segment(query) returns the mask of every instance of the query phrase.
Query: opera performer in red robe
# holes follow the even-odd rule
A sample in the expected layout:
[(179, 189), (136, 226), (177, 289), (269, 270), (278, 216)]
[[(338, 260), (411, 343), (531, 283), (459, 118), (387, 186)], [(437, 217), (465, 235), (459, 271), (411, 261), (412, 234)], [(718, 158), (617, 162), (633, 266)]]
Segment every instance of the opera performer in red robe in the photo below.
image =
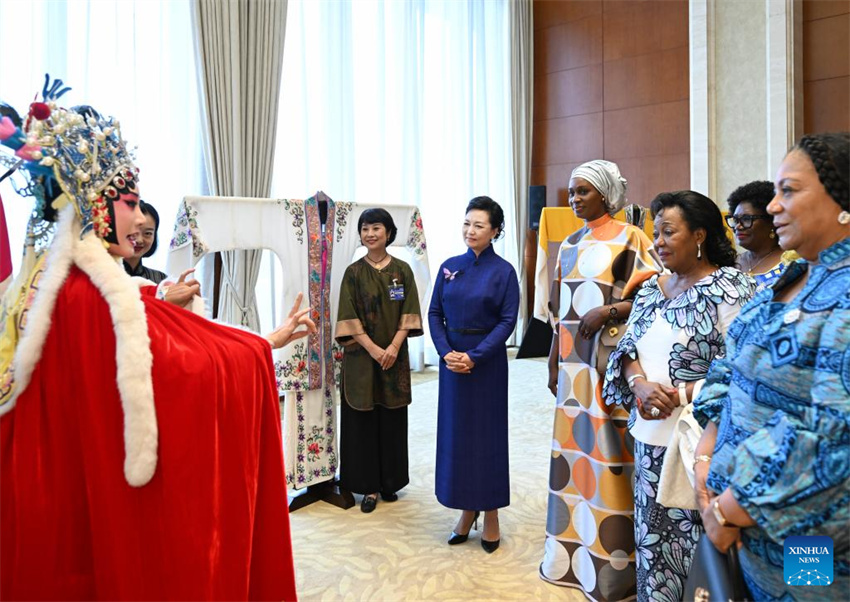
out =
[(133, 254), (133, 241), (145, 219), (138, 206), (137, 174), (115, 121), (62, 109), (45, 86), (45, 103), (33, 103), (25, 123), (16, 123), (7, 116), (0, 123), (0, 141), (25, 160), (30, 193), (44, 201), (44, 187), (59, 185), (62, 192), (52, 207), (62, 206), (51, 245), (5, 294), (0, 315), (4, 328), (0, 343), (0, 597), (5, 600), (296, 600), (279, 413), (271, 351), (315, 328), (306, 313), (293, 310), (285, 324), (267, 337), (213, 323), (160, 298), (192, 289), (182, 282), (171, 291), (125, 273), (119, 259)]

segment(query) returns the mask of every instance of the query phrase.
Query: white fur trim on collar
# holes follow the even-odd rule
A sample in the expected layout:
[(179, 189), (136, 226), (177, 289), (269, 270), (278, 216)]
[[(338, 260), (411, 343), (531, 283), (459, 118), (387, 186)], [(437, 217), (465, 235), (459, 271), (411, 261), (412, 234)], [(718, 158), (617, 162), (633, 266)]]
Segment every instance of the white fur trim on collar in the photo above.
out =
[(18, 394), (7, 404), (10, 409), (18, 396), (29, 383), (33, 369), (40, 359), (43, 346), (49, 329), (55, 301), (73, 262), (88, 275), (95, 287), (101, 292), (109, 307), (116, 338), (116, 378), (123, 408), (125, 452), (124, 472), (127, 482), (133, 486), (142, 486), (149, 482), (157, 468), (158, 428), (154, 402), (151, 369), (153, 364), (144, 305), (138, 287), (104, 248), (102, 242), (91, 233), (79, 240), (80, 225), (70, 205), (62, 213), (55, 237), (50, 249), (45, 274), (41, 280), (40, 290), (33, 304), (27, 327), (19, 343), (14, 363)]

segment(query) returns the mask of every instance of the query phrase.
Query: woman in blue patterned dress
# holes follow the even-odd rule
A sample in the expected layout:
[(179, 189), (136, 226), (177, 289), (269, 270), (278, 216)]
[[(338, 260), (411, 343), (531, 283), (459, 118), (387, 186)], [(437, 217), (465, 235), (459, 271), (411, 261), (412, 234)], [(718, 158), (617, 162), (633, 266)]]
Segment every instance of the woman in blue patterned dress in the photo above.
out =
[(657, 500), (665, 453), (681, 413), (692, 410), (688, 406), (701, 387), (712, 359), (723, 354), (726, 329), (752, 294), (756, 284), (733, 266), (737, 255), (726, 236), (721, 213), (710, 199), (692, 190), (661, 194), (652, 201), (651, 209), (655, 224), (655, 247), (665, 268), (665, 273), (651, 277), (636, 294), (626, 333), (609, 359), (602, 392), (607, 404), (618, 403), (630, 409), (629, 431), (634, 438), (635, 484), (635, 530), (637, 599), (676, 602), (682, 599), (684, 585), (702, 526), (689, 483), (677, 498), (691, 500), (680, 507), (667, 507)]
[[(729, 329), (727, 358), (713, 364), (704, 388), (693, 410), (706, 429), (697, 449), (696, 488), (706, 532), (719, 550), (724, 551), (741, 538), (740, 558), (747, 586), (753, 600), (809, 601), (847, 598), (850, 587), (850, 530), (850, 331), (850, 133), (804, 136), (785, 158), (776, 177), (776, 195), (766, 209), (773, 217), (781, 247), (795, 249), (804, 260), (792, 263), (774, 284), (758, 293)], [(798, 587), (791, 574), (784, 576), (783, 545), (788, 536), (827, 536), (832, 538), (834, 575), (827, 587)], [(814, 577), (823, 583), (827, 577), (819, 574)]]
[(435, 486), (438, 501), (445, 506), (463, 511), (448, 541), (451, 546), (467, 541), (473, 523), (481, 512), (485, 513), (481, 544), (488, 553), (495, 551), (500, 543), (498, 509), (510, 505), (508, 449), (508, 369), (505, 343), (515, 327), (519, 303), (519, 287), (514, 267), (495, 253), (491, 243), (504, 231), (504, 215), (500, 206), (488, 197), (476, 197), (468, 203), (462, 232), (468, 249), (465, 254), (447, 259), (442, 265), (435, 284), (429, 312), (429, 323), (432, 339), (440, 356), (439, 397)]

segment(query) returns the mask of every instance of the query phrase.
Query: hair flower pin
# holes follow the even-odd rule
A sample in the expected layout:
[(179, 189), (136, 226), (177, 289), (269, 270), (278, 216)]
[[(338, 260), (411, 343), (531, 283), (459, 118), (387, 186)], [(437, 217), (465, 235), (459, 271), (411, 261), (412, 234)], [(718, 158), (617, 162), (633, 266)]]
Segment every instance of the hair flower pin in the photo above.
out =
[(452, 272), (446, 268), (443, 268), (443, 273), (445, 281), (452, 281), (458, 276), (462, 274), (462, 270), (459, 270)]

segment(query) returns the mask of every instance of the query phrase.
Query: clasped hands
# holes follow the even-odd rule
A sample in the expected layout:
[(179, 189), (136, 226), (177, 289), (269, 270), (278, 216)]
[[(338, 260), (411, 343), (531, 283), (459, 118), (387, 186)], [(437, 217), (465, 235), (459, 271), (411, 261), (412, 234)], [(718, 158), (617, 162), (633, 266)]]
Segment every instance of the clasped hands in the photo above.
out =
[[(635, 380), (632, 390), (636, 399), (638, 412), (644, 420), (662, 420), (668, 418), (676, 408), (681, 406), (677, 389), (659, 384), (661, 383), (647, 381), (644, 377)], [(653, 415), (653, 408), (657, 408), (658, 412)]]
[(375, 344), (368, 350), (370, 355), (381, 367), (385, 371), (391, 368), (396, 362), (398, 354), (398, 349), (394, 343), (390, 343), (385, 349)]
[(447, 367), (450, 371), (460, 374), (467, 374), (471, 372), (475, 365), (475, 364), (469, 357), (467, 353), (463, 352), (451, 351), (444, 356)]

